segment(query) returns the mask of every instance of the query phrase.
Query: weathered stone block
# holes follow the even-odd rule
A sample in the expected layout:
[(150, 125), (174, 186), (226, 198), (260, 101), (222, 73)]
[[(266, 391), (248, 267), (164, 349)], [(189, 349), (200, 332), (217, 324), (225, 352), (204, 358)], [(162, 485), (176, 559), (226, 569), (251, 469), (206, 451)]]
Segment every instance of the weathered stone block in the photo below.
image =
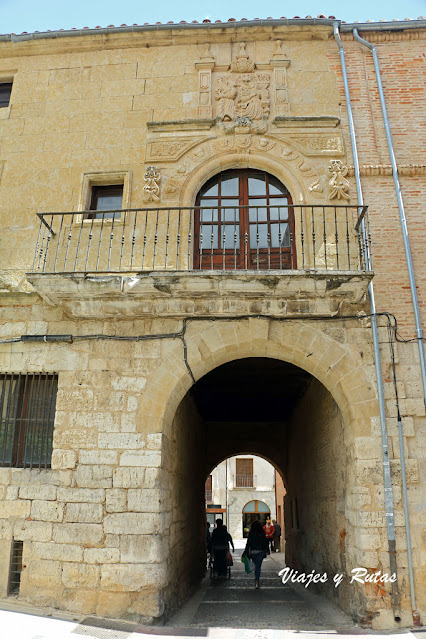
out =
[(107, 548), (93, 548), (84, 550), (84, 561), (90, 564), (97, 564), (118, 563), (120, 560), (120, 552), (119, 548)]
[(115, 514), (110, 514), (105, 516), (104, 523), (104, 529), (105, 533), (122, 534), (158, 534), (162, 529), (162, 523), (160, 515), (156, 513), (151, 514), (148, 518), (145, 513), (117, 513)]
[(51, 460), (52, 469), (71, 469), (75, 468), (77, 460), (77, 455), (75, 451), (71, 450), (61, 450), (57, 449), (52, 451), (52, 462)]
[(62, 576), (61, 564), (59, 561), (47, 560), (32, 560), (26, 569), (26, 578), (30, 584), (34, 585), (40, 588), (52, 588), (56, 586), (60, 589), (61, 585), (61, 574)]
[(57, 497), (58, 501), (67, 502), (79, 502), (102, 503), (105, 499), (105, 491), (102, 489), (80, 488), (58, 488), (58, 492)]
[(8, 500), (16, 500), (18, 499), (19, 491), (19, 487), (17, 486), (8, 486), (7, 488), (3, 486), (5, 493), (5, 499)]
[(106, 512), (123, 512), (127, 510), (127, 491), (122, 489), (111, 489), (106, 491)]
[(75, 474), (76, 486), (84, 488), (108, 488), (112, 487), (112, 476), (113, 470), (112, 466), (102, 465), (96, 465), (92, 466), (86, 465), (79, 465)]
[(8, 501), (0, 502), (0, 518), (10, 518), (14, 517), (25, 518), (29, 517), (30, 513), (31, 506), (31, 502), (27, 500), (20, 500), (16, 501)]
[(144, 484), (144, 480), (145, 472), (146, 474), (150, 469), (145, 470), (144, 468), (129, 468), (125, 467), (115, 469), (113, 473), (113, 486), (119, 488), (136, 488), (140, 487)]
[(140, 589), (149, 586), (159, 588), (163, 587), (166, 582), (166, 564), (160, 564), (153, 565), (147, 564), (143, 565), (133, 564), (122, 564), (118, 565), (110, 565), (101, 567), (101, 587), (103, 590), (130, 591), (140, 591)]
[(146, 468), (145, 475), (144, 486), (148, 488), (159, 488), (162, 484), (162, 480), (163, 472), (161, 468)]
[(37, 521), (21, 521), (16, 522), (13, 529), (13, 535), (16, 540), (27, 541), (25, 540), (33, 541), (46, 542), (52, 540), (52, 523)]
[(161, 467), (161, 454), (157, 452), (151, 451), (142, 451), (138, 452), (134, 451), (123, 452), (120, 458), (120, 466), (130, 466), (153, 467)]
[(65, 587), (74, 589), (79, 588), (85, 588), (94, 589), (98, 586), (100, 574), (99, 567), (85, 564), (65, 562), (63, 565), (62, 574), (62, 581)]
[(146, 379), (142, 377), (136, 377), (118, 376), (112, 380), (112, 386), (115, 390), (140, 393), (144, 389), (146, 385)]
[(49, 521), (54, 522), (58, 522), (62, 521), (63, 517), (63, 504), (51, 501), (47, 501), (33, 500), (31, 507), (31, 518), (35, 520)]
[(102, 522), (103, 516), (103, 505), (96, 503), (70, 503), (66, 505), (64, 519), (65, 522), (81, 523), (98, 523)]
[(118, 464), (118, 454), (116, 451), (108, 450), (92, 450), (88, 451), (82, 450), (79, 454), (79, 464), (96, 465), (96, 464), (103, 465), (109, 465), (114, 466)]
[(162, 537), (155, 535), (137, 535), (120, 535), (121, 563), (160, 563), (166, 560), (166, 546)]
[(19, 497), (22, 499), (38, 500), (42, 500), (47, 501), (56, 499), (57, 491), (57, 487), (53, 485), (37, 485), (24, 485), (19, 488)]
[(122, 433), (99, 433), (98, 438), (98, 447), (102, 449), (111, 449), (122, 450), (135, 449), (139, 450), (144, 448), (145, 444), (143, 435), (136, 433), (129, 433), (126, 432)]
[(89, 546), (98, 544), (102, 540), (103, 534), (102, 526), (98, 524), (68, 523), (63, 523), (61, 524), (54, 524), (53, 531), (53, 541), (60, 543), (80, 544)]
[(147, 488), (141, 489), (128, 489), (128, 507), (129, 511), (144, 512), (159, 512), (164, 509), (164, 497), (161, 490), (157, 488), (153, 489)]
[(29, 558), (49, 559), (52, 560), (63, 561), (80, 562), (83, 558), (83, 549), (81, 546), (69, 544), (33, 542), (28, 544), (29, 548), (28, 553)]

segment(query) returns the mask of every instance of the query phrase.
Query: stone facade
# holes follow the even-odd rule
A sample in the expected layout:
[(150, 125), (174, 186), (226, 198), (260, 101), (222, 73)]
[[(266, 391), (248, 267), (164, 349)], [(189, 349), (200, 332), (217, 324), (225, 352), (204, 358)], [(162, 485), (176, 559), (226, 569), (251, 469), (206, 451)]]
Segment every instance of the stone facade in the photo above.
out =
[[(354, 40), (348, 25), (342, 37), (347, 59), (363, 185), (373, 247), (374, 273), (354, 266), (360, 249), (352, 217), (334, 226), (347, 240), (346, 262), (341, 264), (329, 233), (313, 235), (326, 204), (358, 207), (341, 69), (331, 21), (280, 21), (259, 24), (233, 23), (233, 29), (210, 25), (126, 31), (62, 33), (62, 37), (0, 37), (0, 80), (13, 83), (10, 106), (0, 109), (0, 155), (1, 293), (0, 355), (1, 373), (58, 373), (51, 469), (0, 467), (0, 595), (8, 595), (12, 540), (23, 542), (23, 563), (19, 596), (30, 602), (88, 614), (158, 620), (181, 604), (204, 570), (204, 482), (211, 469), (226, 457), (244, 452), (261, 455), (279, 469), (285, 481), (286, 556), (292, 568), (345, 573), (341, 587), (323, 591), (356, 618), (377, 628), (412, 624), (396, 401), (387, 317), (378, 317), (396, 532), (399, 603), (392, 606), (390, 585), (348, 583), (352, 567), (390, 573), (385, 509), (380, 419), (367, 288), (373, 280), (378, 312), (395, 314), (402, 337), (413, 341), (415, 333), (403, 244), (371, 58)], [(213, 175), (231, 168), (266, 170), (286, 186), (295, 206), (310, 205), (312, 213), (308, 227), (296, 219), (294, 244), (299, 264), (291, 270), (193, 271), (188, 237), (192, 228), (191, 208), (180, 213), (181, 254), (167, 252), (164, 240), (176, 232), (176, 207), (193, 207), (198, 191)], [(425, 172), (420, 121), (424, 102), (424, 27), (408, 23), (369, 26), (365, 36), (378, 47), (405, 203), (422, 317), (426, 301), (425, 232), (420, 204)], [(201, 415), (193, 393), (198, 381), (222, 365), (254, 358), (282, 362), (283, 389), (296, 374), (298, 386), (287, 397), (291, 411), (273, 419), (274, 428), (234, 420), (215, 424)], [(425, 409), (416, 342), (394, 342), (395, 370), (403, 432), (417, 613), (425, 615), (424, 448)], [(94, 184), (123, 184), (123, 209), (164, 209), (175, 213), (145, 224), (145, 233), (126, 236), (121, 218), (118, 246), (146, 244), (145, 264), (134, 270), (128, 249), (113, 253), (99, 270), (87, 251), (88, 242), (100, 240), (100, 221), (83, 217)], [(39, 237), (37, 213), (75, 213), (51, 233), (52, 216), (45, 216)], [(104, 223), (113, 244), (113, 222)], [(100, 261), (108, 258), (108, 244), (100, 252)]]

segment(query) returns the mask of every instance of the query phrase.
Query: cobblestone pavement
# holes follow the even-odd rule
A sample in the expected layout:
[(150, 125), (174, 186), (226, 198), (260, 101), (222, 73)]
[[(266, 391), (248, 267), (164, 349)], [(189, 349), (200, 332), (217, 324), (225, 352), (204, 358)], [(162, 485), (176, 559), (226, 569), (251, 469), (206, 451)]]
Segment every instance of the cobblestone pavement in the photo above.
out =
[(148, 639), (156, 636), (171, 639), (182, 637), (217, 639), (297, 639), (344, 639), (348, 635), (357, 635), (357, 639), (371, 639), (371, 634), (396, 639), (426, 639), (425, 629), (420, 627), (416, 633), (408, 630), (377, 632), (360, 629), (332, 603), (302, 587), (295, 588), (282, 584), (278, 572), (284, 566), (283, 557), (279, 552), (263, 561), (260, 590), (254, 590), (254, 578), (245, 574), (243, 565), (240, 561), (241, 548), (234, 554), (234, 565), (230, 579), (212, 581), (207, 577), (191, 600), (164, 626), (148, 627), (133, 622), (92, 617), (81, 618), (77, 616), (56, 611), (31, 608), (12, 598), (0, 600), (0, 639), (89, 639)]
[(334, 631), (339, 630), (354, 633), (358, 630), (351, 620), (333, 604), (324, 598), (313, 594), (302, 587), (295, 588), (287, 584), (283, 584), (278, 573), (284, 566), (284, 559), (282, 553), (275, 553), (265, 559), (262, 565), (260, 589), (254, 589), (254, 575), (246, 575), (241, 559), (242, 548), (238, 548), (234, 554), (234, 565), (231, 570), (231, 579), (205, 579), (200, 590), (193, 598), (169, 623), (178, 627), (206, 628), (210, 627), (268, 629), (302, 631)]

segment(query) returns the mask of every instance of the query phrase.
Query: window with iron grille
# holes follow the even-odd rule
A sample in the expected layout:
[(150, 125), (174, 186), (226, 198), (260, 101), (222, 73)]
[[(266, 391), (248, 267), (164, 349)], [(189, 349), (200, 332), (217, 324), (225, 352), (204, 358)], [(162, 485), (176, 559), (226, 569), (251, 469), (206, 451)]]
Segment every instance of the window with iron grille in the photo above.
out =
[(8, 594), (19, 594), (22, 566), (23, 542), (14, 540), (13, 539), (12, 550), (10, 567), (9, 576), (9, 583)]
[(0, 375), (0, 466), (32, 468), (50, 468), (51, 463), (52, 445), (58, 378), (56, 373), (8, 373)]

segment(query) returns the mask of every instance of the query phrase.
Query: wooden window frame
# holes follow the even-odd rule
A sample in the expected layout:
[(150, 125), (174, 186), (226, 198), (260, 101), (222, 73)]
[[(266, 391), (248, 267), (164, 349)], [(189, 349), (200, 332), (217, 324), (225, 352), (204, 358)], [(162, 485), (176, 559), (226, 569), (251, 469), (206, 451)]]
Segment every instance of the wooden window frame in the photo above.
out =
[(118, 218), (111, 217), (102, 219), (102, 216), (97, 218), (89, 217), (91, 210), (92, 192), (93, 186), (110, 186), (123, 185), (122, 206), (121, 210), (125, 213), (118, 219), (122, 220), (126, 215), (126, 210), (130, 209), (132, 178), (132, 173), (130, 170), (122, 171), (114, 171), (100, 171), (83, 173), (81, 181), (80, 195), (77, 209), (81, 213), (75, 216), (74, 220), (76, 224), (80, 224), (83, 220), (83, 224), (99, 224), (97, 223), (111, 224), (113, 220)]
[[(236, 458), (235, 488), (253, 488), (253, 481), (254, 477), (253, 470), (253, 458)], [(245, 470), (250, 467), (249, 471)]]
[[(201, 248), (201, 231), (203, 224), (201, 220), (202, 213), (199, 208), (195, 208), (194, 231), (194, 252), (193, 259), (194, 269), (224, 269), (253, 270), (292, 269), (296, 268), (296, 254), (295, 227), (293, 203), (288, 189), (273, 175), (257, 169), (230, 169), (217, 174), (208, 180), (199, 191), (196, 198), (196, 207), (208, 207), (208, 201), (218, 202), (214, 206), (219, 207), (218, 217), (217, 221), (204, 222), (205, 226), (217, 227), (217, 246), (212, 249)], [(267, 226), (270, 238), (272, 237), (271, 228), (276, 225), (288, 223), (291, 245), (279, 248), (257, 248), (250, 246), (250, 227), (256, 224), (256, 228)], [(288, 219), (274, 220), (270, 215), (270, 209), (267, 207), (267, 219), (254, 221), (249, 219), (250, 206), (261, 200), (265, 200), (267, 206), (273, 206), (275, 201), (279, 207), (279, 200), (285, 200), (288, 208)], [(221, 246), (222, 238), (222, 227), (227, 225), (234, 228), (238, 227), (238, 247), (229, 249)], [(257, 175), (264, 176), (265, 184), (265, 196), (249, 193), (249, 178)], [(225, 220), (221, 208), (227, 206), (226, 201), (239, 200), (239, 207), (238, 220), (233, 221)], [(224, 177), (229, 178), (238, 177), (238, 195), (222, 195), (222, 185)], [(270, 193), (270, 183), (271, 179), (279, 184), (283, 190), (281, 194)], [(218, 195), (203, 195), (217, 184)], [(244, 251), (246, 234), (248, 238), (248, 245), (247, 256)], [(258, 204), (260, 210), (263, 204)]]

